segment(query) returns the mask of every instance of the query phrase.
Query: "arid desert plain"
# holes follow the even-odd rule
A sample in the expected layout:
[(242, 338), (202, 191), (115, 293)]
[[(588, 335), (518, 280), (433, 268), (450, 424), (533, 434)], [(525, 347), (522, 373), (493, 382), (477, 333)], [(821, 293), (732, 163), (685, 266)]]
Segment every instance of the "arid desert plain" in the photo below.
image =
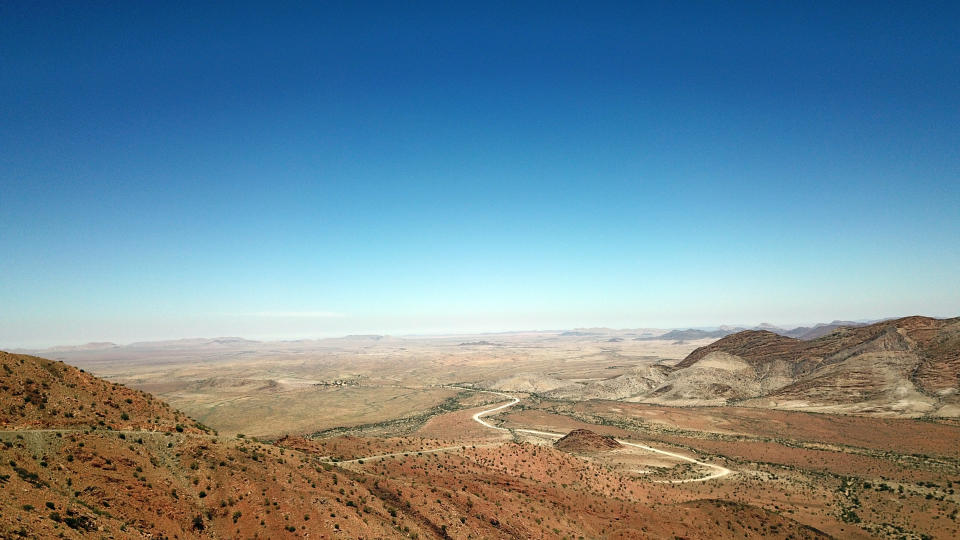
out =
[(311, 341), (261, 342), (227, 338), (117, 345), (95, 344), (33, 352), (50, 360), (3, 353), (3, 490), (23, 490), (15, 505), (6, 497), (1, 524), (9, 537), (19, 531), (68, 536), (95, 531), (113, 537), (279, 537), (283, 535), (319, 537), (588, 538), (614, 537), (955, 538), (960, 532), (960, 427), (957, 388), (959, 320), (914, 317), (834, 330), (823, 337), (801, 340), (758, 329), (693, 340), (673, 339), (660, 330), (579, 329), (575, 331), (415, 337), (359, 336)]

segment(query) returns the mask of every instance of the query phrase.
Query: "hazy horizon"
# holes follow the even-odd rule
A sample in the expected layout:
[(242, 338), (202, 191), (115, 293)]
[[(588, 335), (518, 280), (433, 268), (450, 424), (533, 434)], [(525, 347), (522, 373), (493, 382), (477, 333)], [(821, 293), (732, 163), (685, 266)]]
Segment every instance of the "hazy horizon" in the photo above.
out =
[[(485, 335), (559, 332), (576, 330), (605, 329), (613, 331), (624, 331), (648, 329), (664, 330), (685, 329), (715, 329), (723, 327), (741, 328), (752, 328), (767, 324), (786, 330), (802, 327), (812, 327), (818, 324), (828, 324), (835, 321), (847, 321), (861, 323), (893, 319), (915, 315), (944, 319), (958, 316), (918, 314), (861, 318), (837, 318), (803, 322), (781, 322), (763, 321), (748, 323), (742, 322), (710, 324), (694, 324), (600, 325), (580, 325), (551, 327), (463, 329), (439, 328), (432, 331), (401, 329), (386, 332), (373, 329), (346, 330), (341, 332), (313, 333), (256, 333), (218, 332), (214, 330), (205, 334), (127, 336), (119, 338), (78, 339), (53, 343), (40, 340), (21, 344), (0, 342), (0, 350), (41, 350), (50, 348), (79, 346), (98, 343), (110, 343), (121, 346), (145, 342), (158, 342), (199, 339), (236, 338), (265, 342), (278, 341), (317, 340), (365, 335), (377, 335), (401, 338), (425, 338), (459, 336), (480, 336)], [(286, 322), (282, 328), (290, 328)]]
[(372, 332), (389, 334), (575, 327), (682, 327), (765, 322), (783, 325), (906, 315), (956, 316), (960, 307), (960, 106), (960, 39), (956, 30), (960, 4), (935, 2), (911, 10), (898, 3), (722, 6), (629, 3), (465, 5), (328, 4), (301, 6), (40, 3), (7, 2), (0, 6), (4, 76), (0, 99), (0, 344), (7, 347), (221, 335), (313, 337)]

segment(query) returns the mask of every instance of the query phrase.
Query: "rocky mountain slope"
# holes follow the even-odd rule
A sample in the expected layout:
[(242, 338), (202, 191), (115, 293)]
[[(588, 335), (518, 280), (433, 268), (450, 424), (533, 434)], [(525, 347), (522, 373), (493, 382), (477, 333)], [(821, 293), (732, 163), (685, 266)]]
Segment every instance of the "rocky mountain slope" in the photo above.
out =
[(148, 394), (104, 381), (63, 363), (25, 355), (16, 355), (0, 352), (0, 429), (55, 428), (65, 429), (98, 426), (116, 430), (146, 429), (156, 431), (179, 431), (200, 432), (194, 422), (165, 403)]
[[(269, 537), (330, 537), (338, 530), (350, 530), (354, 536), (386, 537), (396, 535), (399, 521), (365, 486), (324, 468), (315, 456), (287, 452), (277, 447), (244, 439), (224, 439), (152, 396), (104, 381), (62, 363), (35, 357), (0, 353), (0, 538), (27, 537), (33, 538), (76, 537), (94, 534), (98, 537), (118, 538)], [(422, 526), (410, 521), (408, 530), (421, 531)], [(340, 494), (344, 485), (351, 491), (348, 498)]]
[(614, 378), (573, 387), (559, 387), (544, 394), (549, 397), (567, 399), (610, 399), (676, 405), (713, 405), (736, 404), (766, 407), (852, 413), (915, 416), (960, 416), (960, 318), (942, 319), (909, 317), (858, 327), (840, 327), (817, 339), (805, 340), (787, 337), (768, 331), (747, 330), (731, 335), (696, 350), (675, 366), (656, 365), (642, 367)]

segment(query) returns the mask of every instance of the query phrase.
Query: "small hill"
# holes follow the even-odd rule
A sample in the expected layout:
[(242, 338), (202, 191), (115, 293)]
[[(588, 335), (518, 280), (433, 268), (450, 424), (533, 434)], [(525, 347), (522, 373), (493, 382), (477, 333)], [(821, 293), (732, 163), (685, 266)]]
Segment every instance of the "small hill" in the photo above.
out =
[(573, 399), (580, 400), (589, 399), (624, 400), (636, 397), (660, 386), (670, 375), (672, 368), (666, 365), (655, 364), (636, 367), (617, 377), (585, 383), (576, 383), (565, 386), (561, 386), (543, 393), (547, 397), (555, 399)]
[(490, 385), (490, 389), (504, 391), (541, 393), (548, 392), (561, 388), (568, 387), (578, 388), (580, 385), (574, 382), (554, 378), (549, 376), (532, 373), (519, 373), (499, 380)]
[(554, 447), (567, 452), (582, 453), (603, 452), (623, 447), (611, 436), (604, 436), (587, 429), (575, 429), (554, 443)]

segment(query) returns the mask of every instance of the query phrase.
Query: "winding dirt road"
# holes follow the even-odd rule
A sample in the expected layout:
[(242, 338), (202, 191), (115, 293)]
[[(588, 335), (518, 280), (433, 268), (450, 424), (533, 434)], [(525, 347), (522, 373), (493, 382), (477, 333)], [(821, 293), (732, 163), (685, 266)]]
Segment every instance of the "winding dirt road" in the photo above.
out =
[[(505, 428), (493, 425), (483, 420), (484, 417), (511, 407), (520, 402), (520, 398), (504, 393), (457, 386), (449, 386), (453, 388), (496, 395), (510, 399), (510, 402), (476, 413), (472, 416), (473, 420), (488, 428), (508, 432), (519, 432), (554, 438), (560, 438), (565, 434), (521, 428)], [(627, 446), (639, 448), (648, 451), (665, 455), (684, 461), (712, 469), (714, 473), (703, 477), (688, 479), (658, 481), (662, 483), (677, 483), (700, 482), (717, 479), (731, 474), (733, 471), (721, 466), (700, 461), (684, 455), (655, 448), (645, 445), (617, 439), (619, 443)]]

